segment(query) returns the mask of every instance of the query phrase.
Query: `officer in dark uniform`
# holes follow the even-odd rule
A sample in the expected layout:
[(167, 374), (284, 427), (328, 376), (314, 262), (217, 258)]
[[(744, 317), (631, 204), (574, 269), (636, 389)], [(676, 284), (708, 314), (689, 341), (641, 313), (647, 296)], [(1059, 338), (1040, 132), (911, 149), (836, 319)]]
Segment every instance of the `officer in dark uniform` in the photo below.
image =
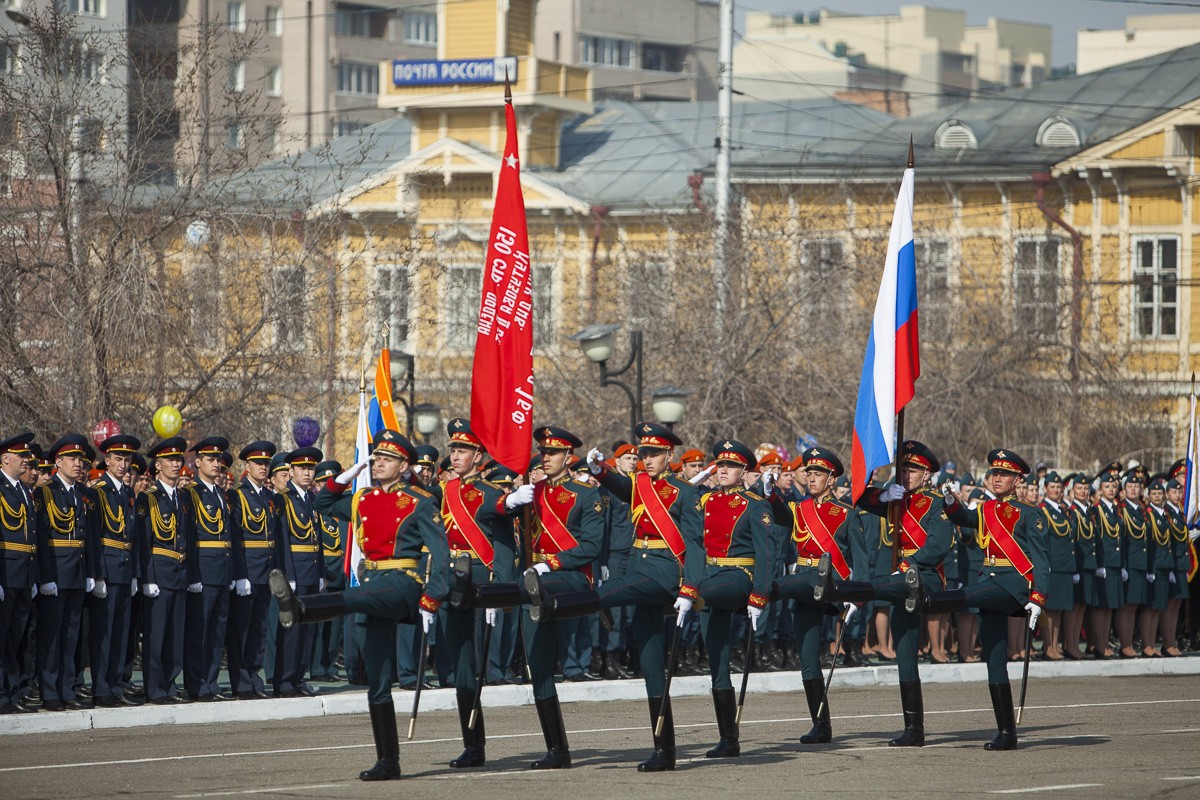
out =
[(186, 594), (200, 594), (203, 590), (199, 568), (191, 497), (177, 487), (187, 441), (173, 436), (148, 451), (147, 456), (153, 460), (157, 480), (135, 503), (137, 518), (143, 594), (146, 600), (143, 617), (143, 673), (147, 696), (150, 703), (167, 704), (185, 701), (177, 694), (176, 679), (183, 669)]
[(1171, 532), (1171, 549), (1174, 559), (1174, 564), (1168, 576), (1168, 599), (1167, 608), (1162, 615), (1159, 628), (1163, 643), (1162, 652), (1163, 657), (1178, 657), (1183, 654), (1177, 645), (1180, 610), (1189, 598), (1188, 574), (1190, 570), (1190, 545), (1187, 528), (1181, 506), (1183, 490), (1179, 481), (1172, 477), (1166, 481), (1166, 509)]
[(274, 564), (277, 520), (271, 509), (271, 493), (266, 484), (271, 460), (277, 449), (272, 442), (259, 440), (246, 445), (238, 454), (245, 467), (245, 476), (240, 485), (228, 494), (229, 512), (227, 524), (231, 546), (235, 595), (231, 600), (226, 650), (232, 693), (240, 699), (266, 698), (262, 670), (264, 664), (268, 609), (272, 602), (267, 577)]
[(55, 477), (35, 494), (38, 509), (37, 542), (39, 593), (38, 597), (36, 641), (43, 709), (53, 711), (83, 707), (76, 699), (74, 685), (77, 669), (75, 655), (79, 640), (85, 593), (95, 587), (96, 565), (90, 562), (89, 538), (95, 534), (94, 515), (97, 510), (85, 487), (86, 472), (85, 461), (94, 458), (94, 451), (83, 435), (70, 434), (60, 438), (46, 453), (57, 469)]
[(1075, 546), (1076, 575), (1072, 576), (1074, 592), (1074, 605), (1071, 610), (1063, 614), (1063, 651), (1066, 658), (1077, 661), (1082, 658), (1079, 645), (1084, 616), (1088, 607), (1095, 604), (1096, 592), (1096, 556), (1093, 526), (1089, 514), (1090, 481), (1082, 472), (1067, 476), (1067, 514), (1072, 524), (1072, 536)]
[(998, 729), (997, 736), (984, 745), (987, 750), (1011, 750), (1017, 747), (1016, 724), (1007, 664), (1009, 618), (1024, 611), (1032, 630), (1047, 602), (1043, 587), (1049, 586), (1050, 570), (1047, 549), (1047, 516), (1034, 505), (1017, 500), (1014, 490), (1018, 480), (1030, 470), (1020, 456), (1010, 450), (996, 449), (988, 454), (989, 469), (986, 477), (996, 498), (984, 501), (973, 511), (966, 509), (952, 496), (946, 498), (946, 513), (956, 525), (977, 525), (976, 545), (984, 552), (983, 575), (978, 583), (966, 589), (928, 593), (920, 606), (932, 613), (952, 611), (968, 606), (979, 607), (981, 620), (980, 637), (988, 672), (988, 685)]
[(444, 647), (456, 662), (454, 669), (457, 705), (464, 746), (463, 754), (449, 763), (454, 768), (482, 766), (485, 762), (485, 730), (481, 708), (477, 712), (474, 728), (469, 725), (482, 661), (488, 656), (476, 651), (476, 630), (478, 621), (495, 627), (498, 620), (498, 609), (486, 609), (479, 620), (472, 600), (473, 586), (512, 583), (515, 554), (512, 511), (522, 498), (532, 501), (533, 489), (529, 486), (510, 496), (499, 486), (482, 477), (480, 469), (486, 457), (481, 440), (474, 434), (466, 418), (454, 418), (447, 425), (451, 478), (444, 484), (441, 508), (454, 574), (452, 578), (451, 607), (444, 609)]
[(1151, 568), (1150, 543), (1143, 494), (1149, 475), (1144, 467), (1136, 466), (1126, 471), (1123, 477), (1124, 499), (1119, 505), (1125, 532), (1125, 540), (1122, 546), (1121, 578), (1124, 585), (1124, 605), (1114, 613), (1114, 621), (1120, 644), (1120, 658), (1135, 658), (1138, 654), (1133, 645), (1135, 624), (1138, 607), (1150, 601), (1150, 582), (1147, 578)]
[(0, 553), (0, 714), (25, 713), (34, 711), (22, 702), (20, 687), (23, 664), (22, 640), (29, 621), (37, 578), (36, 560), (37, 514), (32, 493), (22, 479), (29, 470), (28, 463), (31, 457), (28, 445), (34, 438), (34, 433), (24, 433), (0, 441)]
[[(532, 763), (531, 769), (554, 769), (571, 767), (571, 754), (553, 676), (559, 648), (557, 619), (583, 616), (598, 611), (599, 605), (593, 587), (592, 567), (600, 553), (604, 532), (603, 506), (598, 489), (574, 479), (569, 470), (569, 457), (583, 443), (573, 434), (561, 428), (550, 426), (534, 430), (545, 478), (533, 485), (533, 531), (525, 541), (532, 564), (522, 575), (521, 592), (528, 605), (521, 619), (522, 635), (539, 720), (547, 748), (547, 756)], [(511, 605), (511, 598), (503, 596), (503, 588), (494, 590), (504, 599), (478, 598), (478, 604), (487, 607)]]
[(220, 692), (218, 681), (222, 654), (226, 645), (230, 598), (234, 586), (232, 549), (229, 520), (229, 504), (225, 493), (219, 484), (224, 467), (221, 456), (228, 453), (229, 441), (217, 436), (203, 439), (191, 448), (196, 455), (196, 481), (187, 491), (190, 496), (198, 551), (198, 567), (202, 589), (201, 593), (188, 595), (186, 605), (185, 685), (190, 696), (204, 702), (231, 699)]
[[(316, 512), (346, 519), (353, 527), (357, 541), (364, 554), (360, 584), (344, 591), (296, 597), (281, 570), (271, 571), (271, 590), (279, 603), (281, 625), (287, 629), (298, 623), (315, 623), (350, 613), (366, 615), (365, 658), (369, 684), (368, 702), (378, 763), (358, 776), (365, 782), (400, 778), (398, 732), (390, 686), (394, 673), (396, 622), (415, 622), (429, 629), (447, 592), (448, 546), (436, 499), (427, 491), (403, 479), (416, 457), (413, 446), (403, 435), (385, 428), (375, 435), (373, 454), (327, 484), (314, 501)], [(347, 494), (346, 490), (369, 463), (376, 486)], [(418, 570), (422, 549), (428, 550), (428, 573), (423, 576)]]
[[(795, 568), (778, 582), (778, 596), (795, 601), (793, 612), (803, 686), (814, 727), (800, 739), (802, 744), (829, 743), (832, 737), (829, 703), (822, 705), (824, 682), (820, 667), (821, 631), (825, 616), (833, 610), (828, 602), (815, 601), (814, 596), (820, 560), (826, 557), (841, 580), (850, 580), (854, 570), (865, 577), (869, 574), (865, 550), (852, 549), (861, 538), (855, 534), (860, 519), (852, 507), (833, 498), (834, 480), (844, 473), (844, 468), (836, 453), (821, 447), (810, 447), (802, 453), (802, 461), (808, 497), (801, 501), (786, 501), (769, 491), (769, 497), (777, 523), (785, 528), (796, 547)], [(847, 604), (845, 625), (856, 607)]]
[(743, 476), (758, 465), (753, 450), (738, 440), (722, 440), (712, 448), (716, 468), (716, 489), (702, 496), (700, 506), (703, 513), (703, 547), (688, 547), (684, 569), (684, 582), (680, 589), (676, 609), (681, 613), (689, 611), (698, 597), (705, 601), (701, 617), (702, 634), (709, 658), (713, 700), (720, 738), (718, 745), (705, 754), (709, 759), (740, 756), (740, 742), (735, 693), (730, 675), (731, 626), (733, 613), (745, 610), (752, 629), (756, 629), (758, 620), (769, 600), (774, 568), (773, 516), (769, 505), (762, 496), (744, 488)]
[(1148, 597), (1138, 615), (1138, 628), (1143, 640), (1142, 657), (1162, 657), (1163, 653), (1153, 648), (1160, 625), (1160, 619), (1168, 604), (1170, 585), (1169, 575), (1173, 572), (1175, 560), (1171, 545), (1171, 525), (1165, 504), (1166, 489), (1165, 476), (1159, 475), (1151, 478), (1147, 488), (1147, 503), (1145, 514), (1148, 529), (1147, 538), (1149, 546), (1147, 578), (1148, 586)]
[(103, 567), (104, 578), (98, 581), (89, 602), (89, 652), (93, 684), (94, 704), (100, 708), (139, 704), (127, 697), (122, 685), (126, 663), (126, 649), (131, 625), (132, 593), (136, 587), (138, 560), (135, 553), (136, 529), (133, 491), (126, 483), (133, 456), (142, 443), (131, 435), (119, 434), (100, 442), (100, 451), (105, 454), (106, 472), (91, 487), (97, 494), (97, 535), (93, 540), (93, 556)]
[[(280, 511), (280, 534), (276, 550), (278, 567), (287, 578), (294, 592), (304, 596), (326, 590), (325, 565), (320, 532), (320, 523), (313, 505), (315, 468), (323, 453), (316, 447), (304, 447), (293, 451), (287, 455), (291, 478), (278, 500)], [(284, 628), (281, 624), (277, 630), (273, 679), (274, 695), (280, 697), (315, 696), (316, 692), (304, 679), (309, 667), (316, 631), (315, 627)]]
[(1047, 547), (1050, 573), (1046, 591), (1043, 640), (1043, 657), (1049, 660), (1064, 660), (1063, 650), (1060, 646), (1060, 637), (1069, 645), (1069, 637), (1062, 624), (1065, 613), (1069, 612), (1075, 607), (1075, 587), (1080, 579), (1076, 556), (1077, 527), (1073, 524), (1072, 514), (1064, 500), (1064, 479), (1055, 471), (1051, 470), (1044, 475), (1045, 497), (1038, 506), (1046, 519)]
[(1112, 654), (1108, 645), (1113, 613), (1125, 605), (1125, 586), (1121, 574), (1124, 562), (1125, 524), (1117, 498), (1119, 473), (1109, 468), (1099, 475), (1099, 501), (1090, 508), (1090, 520), (1095, 540), (1096, 564), (1096, 605), (1090, 612), (1087, 630), (1093, 655), (1098, 659), (1110, 658)]
[(942, 564), (954, 540), (953, 525), (945, 514), (943, 496), (929, 485), (930, 478), (940, 467), (938, 459), (926, 445), (915, 440), (905, 440), (900, 447), (900, 482), (883, 489), (869, 488), (859, 497), (858, 506), (880, 517), (888, 518), (890, 503), (899, 505), (892, 554), (880, 552), (877, 557), (887, 562), (896, 561), (896, 569), (891, 574), (866, 581), (835, 582), (824, 562), (819, 568), (818, 588), (813, 592), (816, 599), (862, 602), (883, 598), (893, 603), (890, 625), (896, 657), (905, 728), (901, 735), (889, 741), (889, 746), (924, 746), (923, 699), (917, 662), (921, 611), (916, 608), (918, 590), (939, 591), (945, 587)]
[[(327, 591), (343, 591), (346, 587), (345, 556), (345, 536), (348, 523), (333, 516), (318, 514), (317, 519), (321, 541), (321, 547), (324, 563), (324, 575)], [(338, 617), (322, 623), (316, 629), (311, 670), (313, 681), (333, 682), (340, 680), (336, 664), (344, 636), (344, 617)], [(333, 459), (316, 464), (314, 479), (314, 491), (319, 492), (329, 480), (343, 471), (341, 464)]]

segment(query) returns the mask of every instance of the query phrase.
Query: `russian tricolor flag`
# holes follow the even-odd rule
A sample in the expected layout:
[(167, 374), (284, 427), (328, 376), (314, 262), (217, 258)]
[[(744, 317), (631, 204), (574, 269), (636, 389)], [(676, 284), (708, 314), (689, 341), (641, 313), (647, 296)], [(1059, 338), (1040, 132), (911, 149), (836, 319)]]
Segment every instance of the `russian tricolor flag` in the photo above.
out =
[(916, 276), (913, 225), (914, 170), (910, 167), (904, 173), (892, 222), (886, 260), (865, 355), (856, 407), (852, 447), (851, 483), (853, 500), (857, 500), (866, 488), (873, 470), (895, 462), (896, 415), (914, 397), (915, 383), (920, 374)]

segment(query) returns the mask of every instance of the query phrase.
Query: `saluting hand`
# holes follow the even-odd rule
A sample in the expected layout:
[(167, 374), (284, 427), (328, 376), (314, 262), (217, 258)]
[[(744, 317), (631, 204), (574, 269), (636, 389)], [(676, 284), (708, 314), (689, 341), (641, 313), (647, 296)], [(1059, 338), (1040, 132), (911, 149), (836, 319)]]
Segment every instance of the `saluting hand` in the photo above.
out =
[(590, 472), (594, 475), (598, 475), (603, 471), (602, 463), (604, 459), (603, 453), (597, 448), (592, 448), (587, 454), (586, 459)]
[(368, 455), (348, 469), (334, 478), (334, 482), (344, 486), (350, 484), (370, 463), (370, 456)]

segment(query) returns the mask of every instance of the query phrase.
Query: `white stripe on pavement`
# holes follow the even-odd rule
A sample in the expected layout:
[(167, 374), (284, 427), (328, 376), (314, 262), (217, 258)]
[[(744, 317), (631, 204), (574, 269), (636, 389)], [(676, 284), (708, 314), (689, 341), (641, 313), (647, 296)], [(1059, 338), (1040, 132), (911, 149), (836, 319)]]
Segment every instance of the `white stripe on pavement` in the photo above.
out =
[(1037, 792), (1052, 791), (1086, 788), (1102, 787), (1105, 784), (1091, 783), (1074, 784), (1058, 785), (1016, 789), (991, 790), (987, 793), (998, 794), (1017, 794)]
[(231, 796), (296, 791), (339, 787), (344, 784), (317, 784), (307, 785), (253, 789), (209, 792), (192, 794), (175, 795), (174, 798), (197, 798)]
[(1189, 776), (1180, 776), (1164, 777), (1161, 779), (1168, 781), (1187, 781), (1200, 780), (1200, 775), (1193, 775)]

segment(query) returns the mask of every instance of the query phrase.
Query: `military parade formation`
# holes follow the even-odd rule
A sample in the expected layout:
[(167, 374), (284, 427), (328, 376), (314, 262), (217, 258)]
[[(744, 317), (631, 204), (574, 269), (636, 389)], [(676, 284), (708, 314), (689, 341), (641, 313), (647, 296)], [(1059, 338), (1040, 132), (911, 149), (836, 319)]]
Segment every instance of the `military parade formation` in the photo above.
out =
[(0, 714), (315, 695), (314, 683), (342, 679), (365, 687), (377, 760), (359, 778), (384, 781), (401, 776), (394, 685), (420, 693), (431, 669), (438, 686), (454, 688), (464, 749), (449, 765), (466, 769), (486, 764), (483, 686), (529, 682), (546, 749), (532, 769), (570, 768), (572, 757), (556, 683), (641, 677), (648, 700), (650, 753), (638, 771), (674, 770), (677, 752), (670, 689), (674, 675), (709, 673), (718, 738), (707, 758), (737, 758), (751, 672), (798, 669), (813, 728), (799, 740), (806, 745), (833, 741), (829, 668), (895, 664), (904, 724), (890, 746), (919, 748), (925, 741), (921, 664), (983, 661), (997, 730), (987, 750), (1017, 748), (1019, 711), (1008, 676), (1011, 661), (1179, 657), (1196, 632), (1191, 609), (1197, 533), (1184, 524), (1182, 460), (1155, 476), (1139, 465), (1110, 464), (1097, 474), (1061, 473), (1002, 447), (991, 451), (979, 482), (917, 440), (900, 443), (895, 481), (877, 480), (851, 505), (844, 465), (836, 452), (814, 445), (789, 462), (774, 448), (721, 439), (706, 452), (688, 448), (667, 425), (638, 423), (636, 442), (615, 442), (607, 455), (561, 427), (540, 426), (529, 474), (519, 475), (492, 461), (465, 417), (447, 424), (447, 456), (385, 427), (374, 436), (370, 455), (346, 469), (312, 446), (281, 453), (272, 441), (251, 441), (234, 454), (227, 438), (167, 438), (148, 447), (124, 433), (94, 443), (74, 433), (41, 448), (29, 432), (0, 440), (0, 647)]

